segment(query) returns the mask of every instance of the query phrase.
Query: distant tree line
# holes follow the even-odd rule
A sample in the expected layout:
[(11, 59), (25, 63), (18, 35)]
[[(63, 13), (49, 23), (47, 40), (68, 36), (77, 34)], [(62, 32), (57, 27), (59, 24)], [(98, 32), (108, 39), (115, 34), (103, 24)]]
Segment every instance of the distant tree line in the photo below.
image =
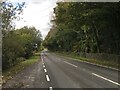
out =
[(81, 52), (94, 53), (103, 53), (120, 54), (120, 2), (109, 3), (103, 2), (105, 3), (90, 2), (92, 3), (78, 2), (75, 3), (71, 2), (64, 2), (62, 3), (57, 3), (57, 5), (54, 10), (55, 16), (53, 20), (52, 21), (53, 25), (50, 31), (44, 41), (43, 45), (47, 47), (49, 50), (58, 51), (72, 52), (77, 53)]
[[(2, 18), (2, 22), (0, 22), (2, 27), (2, 57), (2, 69), (5, 70), (13, 66), (22, 61), (27, 59), (33, 55), (35, 53), (32, 51), (35, 51), (39, 49), (41, 44), (42, 39), (41, 38), (41, 34), (39, 30), (38, 30), (34, 27), (29, 27), (25, 26), (25, 27), (19, 29), (15, 29), (13, 24), (14, 20), (17, 20), (15, 19), (19, 18), (19, 14), (21, 14), (23, 10), (24, 4), (26, 3), (19, 4), (15, 6), (11, 3), (7, 2), (3, 2), (1, 3), (2, 7), (2, 11), (1, 14)], [(33, 46), (37, 45), (37, 48), (36, 48)]]

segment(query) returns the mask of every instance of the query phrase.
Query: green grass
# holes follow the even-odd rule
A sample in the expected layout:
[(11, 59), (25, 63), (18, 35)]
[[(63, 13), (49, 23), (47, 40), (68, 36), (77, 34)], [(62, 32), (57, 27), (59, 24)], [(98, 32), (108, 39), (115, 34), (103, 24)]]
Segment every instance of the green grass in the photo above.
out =
[(40, 53), (35, 53), (35, 56), (40, 56)]
[(37, 54), (35, 54), (35, 55), (28, 59), (24, 61), (23, 61), (16, 65), (10, 68), (2, 73), (3, 75), (3, 83), (4, 83), (8, 80), (12, 78), (14, 75), (23, 70), (29, 66), (37, 62), (38, 62), (38, 61), (40, 58), (41, 57)]
[(111, 61), (103, 60), (101, 60), (103, 61), (94, 59), (85, 58), (72, 54), (70, 54), (63, 52), (61, 53), (57, 53), (57, 54), (69, 57), (74, 58), (76, 58), (73, 60), (76, 60), (81, 61), (79, 60), (84, 61), (86, 61), (92, 63), (101, 65), (110, 67), (114, 68), (119, 69), (120, 65), (119, 67), (119, 63)]

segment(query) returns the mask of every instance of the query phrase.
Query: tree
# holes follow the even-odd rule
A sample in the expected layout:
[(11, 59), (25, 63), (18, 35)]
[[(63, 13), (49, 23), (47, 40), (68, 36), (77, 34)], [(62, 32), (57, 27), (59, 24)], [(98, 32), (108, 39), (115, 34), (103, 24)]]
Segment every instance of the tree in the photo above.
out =
[[(64, 51), (68, 51), (77, 53), (81, 52), (94, 53), (101, 53), (101, 52), (105, 53), (120, 54), (119, 50), (120, 48), (120, 29), (120, 3), (98, 3), (92, 2), (94, 3), (87, 3), (79, 2), (73, 3), (69, 2), (65, 2), (63, 3), (58, 3), (55, 9), (54, 8), (55, 17), (53, 21), (52, 19), (54, 26), (52, 27), (54, 31), (50, 30), (51, 33), (52, 32), (57, 31), (56, 34), (52, 35), (52, 37), (50, 33), (49, 34), (50, 37), (45, 39), (47, 47), (50, 49), (50, 47), (52, 47), (57, 48), (54, 50), (60, 50), (60, 48)], [(54, 43), (56, 45), (57, 42), (57, 46), (58, 47), (54, 47)]]
[(2, 22), (1, 22), (3, 30), (9, 30), (13, 28), (13, 21), (16, 19), (20, 20), (18, 19), (21, 18), (17, 15), (20, 15), (22, 13), (24, 5), (25, 5), (25, 2), (22, 2), (22, 4), (18, 3), (18, 5), (14, 5), (11, 3), (6, 1), (1, 3), (0, 2), (2, 9), (1, 10)]
[(36, 44), (38, 45), (38, 49), (40, 47), (42, 39), (41, 38), (41, 34), (39, 30), (38, 30), (34, 27), (28, 27), (26, 26), (22, 28), (15, 30), (14, 26), (13, 24), (14, 20), (19, 19), (19, 14), (21, 14), (23, 10), (24, 4), (25, 4), (24, 2), (21, 4), (17, 3), (19, 4), (16, 6), (15, 6), (11, 3), (5, 2), (3, 2), (1, 3), (2, 7), (2, 23), (1, 21), (2, 26), (2, 30), (3, 36), (2, 41), (3, 39), (2, 46), (3, 46), (2, 49), (2, 67), (3, 65), (2, 69), (4, 70), (8, 69), (8, 68), (13, 66), (22, 61), (23, 59), (22, 60), (19, 58), (25, 58), (24, 60), (32, 56), (33, 55), (34, 47), (32, 47)]

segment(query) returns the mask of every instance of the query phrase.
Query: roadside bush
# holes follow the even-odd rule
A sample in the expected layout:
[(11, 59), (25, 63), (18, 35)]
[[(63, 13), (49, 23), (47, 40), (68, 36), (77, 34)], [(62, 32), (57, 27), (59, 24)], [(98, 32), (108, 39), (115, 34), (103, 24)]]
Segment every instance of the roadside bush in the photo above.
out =
[(7, 31), (3, 31), (4, 35), (3, 33), (3, 44), (2, 42), (3, 46), (2, 53), (3, 53), (2, 56), (2, 62), (3, 70), (4, 70), (26, 59), (27, 59), (33, 55), (33, 45), (35, 44), (40, 45), (36, 48), (39, 48), (40, 47), (41, 39), (41, 33), (39, 32), (33, 27), (27, 28), (29, 27), (24, 27), (22, 28), (17, 30)]

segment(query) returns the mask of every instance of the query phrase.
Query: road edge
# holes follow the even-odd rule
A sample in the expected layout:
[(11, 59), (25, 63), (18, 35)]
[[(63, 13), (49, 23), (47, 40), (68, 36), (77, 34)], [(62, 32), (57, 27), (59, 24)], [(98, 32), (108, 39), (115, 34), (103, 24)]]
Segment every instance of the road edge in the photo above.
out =
[[(115, 68), (102, 65), (89, 62), (80, 60), (81, 59), (77, 59), (66, 56), (62, 56), (58, 54), (56, 55), (58, 55), (62, 57), (64, 57), (70, 59), (76, 60), (82, 62), (96, 66), (97, 66), (109, 69), (117, 71), (120, 71), (120, 70)], [(55, 54), (57, 53), (53, 53)]]

